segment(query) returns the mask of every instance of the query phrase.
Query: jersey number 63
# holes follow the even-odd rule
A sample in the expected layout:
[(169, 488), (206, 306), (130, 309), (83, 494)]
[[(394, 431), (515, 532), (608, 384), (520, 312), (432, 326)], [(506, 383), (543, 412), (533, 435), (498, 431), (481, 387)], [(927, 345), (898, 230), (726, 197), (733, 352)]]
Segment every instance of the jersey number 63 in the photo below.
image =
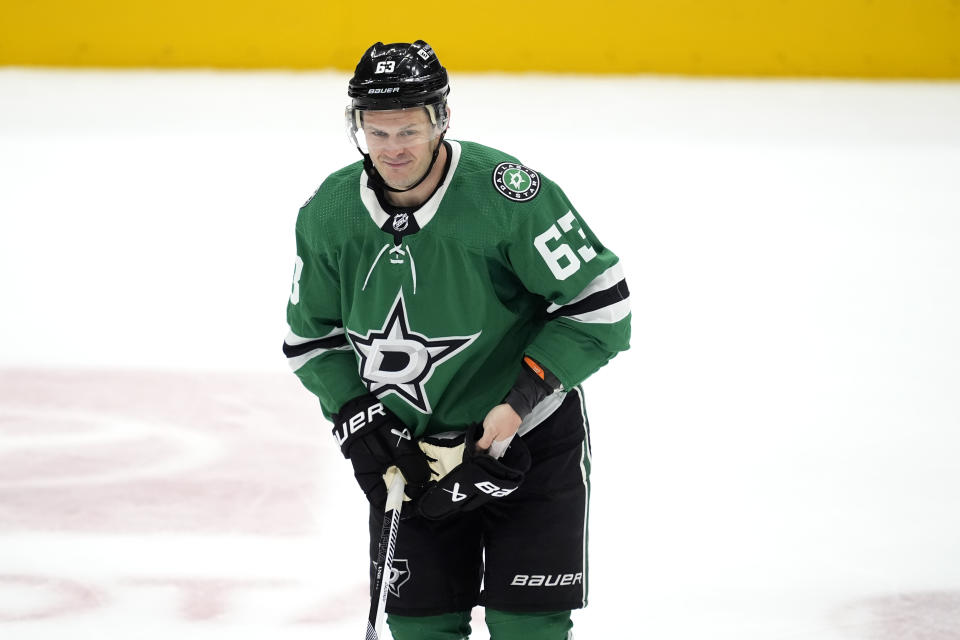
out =
[(577, 255), (578, 253), (584, 262), (588, 262), (596, 256), (596, 252), (586, 241), (586, 235), (582, 228), (577, 228), (578, 234), (585, 244), (577, 248), (576, 254), (567, 243), (560, 243), (554, 248), (550, 248), (548, 242), (560, 240), (563, 234), (571, 231), (576, 220), (572, 211), (568, 211), (565, 215), (534, 239), (534, 245), (555, 277), (559, 280), (564, 280), (574, 274), (581, 267), (581, 262)]

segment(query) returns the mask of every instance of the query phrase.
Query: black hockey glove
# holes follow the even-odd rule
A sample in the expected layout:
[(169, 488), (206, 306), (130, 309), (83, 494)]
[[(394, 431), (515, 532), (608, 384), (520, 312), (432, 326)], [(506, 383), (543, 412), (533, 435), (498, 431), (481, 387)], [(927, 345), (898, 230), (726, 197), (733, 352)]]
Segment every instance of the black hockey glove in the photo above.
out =
[(426, 488), (431, 475), (427, 457), (414, 441), (410, 430), (371, 393), (349, 400), (334, 417), (333, 434), (341, 448), (344, 457), (351, 460), (357, 481), (369, 501), (376, 506), (384, 506), (386, 499), (386, 488), (383, 475), (391, 466), (397, 466), (406, 481), (405, 494), (413, 499), (421, 495)]
[(496, 459), (477, 449), (476, 445), (483, 432), (482, 424), (473, 424), (466, 430), (462, 462), (441, 478), (420, 497), (417, 510), (423, 517), (434, 520), (442, 519), (456, 513), (473, 510), (492, 500), (504, 497), (514, 492), (520, 485), (531, 464), (530, 452), (521, 437), (515, 437), (502, 457)]

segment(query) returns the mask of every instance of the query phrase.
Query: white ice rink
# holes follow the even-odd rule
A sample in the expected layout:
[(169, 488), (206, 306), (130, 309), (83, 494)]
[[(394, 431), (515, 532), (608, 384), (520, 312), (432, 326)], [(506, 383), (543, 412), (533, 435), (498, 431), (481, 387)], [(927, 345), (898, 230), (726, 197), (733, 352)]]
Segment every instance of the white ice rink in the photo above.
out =
[[(960, 84), (745, 81), (454, 74), (451, 137), (497, 146), (560, 183), (597, 234), (623, 258), (633, 302), (633, 348), (586, 382), (594, 455), (589, 608), (575, 615), (577, 640), (960, 640)], [(314, 401), (287, 369), (280, 350), (293, 261), (296, 211), (329, 172), (357, 158), (342, 129), (346, 74), (77, 72), (0, 70), (0, 637), (4, 640), (358, 639), (367, 616), (363, 501)]]

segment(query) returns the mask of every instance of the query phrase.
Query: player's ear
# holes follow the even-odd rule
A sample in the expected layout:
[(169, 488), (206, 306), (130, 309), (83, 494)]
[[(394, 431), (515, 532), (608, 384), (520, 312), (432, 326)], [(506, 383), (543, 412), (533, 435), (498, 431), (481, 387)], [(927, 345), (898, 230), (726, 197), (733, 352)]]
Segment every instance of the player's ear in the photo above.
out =
[(448, 103), (444, 103), (443, 108), (445, 112), (445, 118), (442, 119), (445, 121), (445, 126), (441, 133), (442, 133), (448, 130), (450, 125), (450, 116), (451, 110)]

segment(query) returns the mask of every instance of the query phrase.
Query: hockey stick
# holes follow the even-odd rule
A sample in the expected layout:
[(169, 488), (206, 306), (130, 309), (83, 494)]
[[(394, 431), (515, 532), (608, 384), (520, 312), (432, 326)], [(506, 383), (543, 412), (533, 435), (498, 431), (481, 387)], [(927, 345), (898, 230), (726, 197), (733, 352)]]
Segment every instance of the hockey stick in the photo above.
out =
[(502, 457), (506, 451), (516, 434), (504, 440), (494, 441), (489, 448), (487, 454), (494, 458), (498, 459)]
[(366, 632), (365, 640), (380, 640), (385, 616), (385, 608), (391, 579), (393, 560), (403, 500), (405, 481), (398, 471), (394, 476), (388, 492), (380, 538), (373, 591), (376, 595), (371, 601)]

